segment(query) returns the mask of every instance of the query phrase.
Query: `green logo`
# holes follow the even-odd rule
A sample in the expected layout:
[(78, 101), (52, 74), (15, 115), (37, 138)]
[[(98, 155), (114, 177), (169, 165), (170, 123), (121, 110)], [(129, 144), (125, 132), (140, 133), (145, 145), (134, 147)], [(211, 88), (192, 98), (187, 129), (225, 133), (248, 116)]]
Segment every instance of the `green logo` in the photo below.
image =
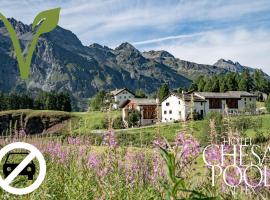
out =
[(59, 20), (60, 8), (54, 8), (56, 9), (47, 10), (40, 13), (36, 16), (33, 22), (32, 27), (32, 31), (36, 30), (25, 58), (24, 55), (23, 57), (21, 46), (11, 23), (7, 20), (5, 16), (0, 13), (0, 20), (2, 20), (5, 26), (9, 33), (16, 55), (20, 72), (21, 78), (23, 79), (27, 79), (29, 75), (30, 71), (30, 66), (33, 54), (39, 38), (41, 34), (49, 32), (53, 30), (57, 25)]

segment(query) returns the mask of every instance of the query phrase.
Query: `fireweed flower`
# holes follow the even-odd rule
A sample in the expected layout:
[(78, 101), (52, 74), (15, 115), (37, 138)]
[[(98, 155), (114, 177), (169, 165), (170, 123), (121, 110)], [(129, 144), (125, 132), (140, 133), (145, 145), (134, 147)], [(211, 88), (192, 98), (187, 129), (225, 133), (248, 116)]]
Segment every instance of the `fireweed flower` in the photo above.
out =
[[(212, 165), (215, 165), (221, 163), (221, 150), (222, 150), (220, 146), (212, 145), (214, 146), (209, 147), (205, 153), (205, 157), (208, 163)], [(229, 153), (232, 149), (233, 148), (228, 145), (225, 145), (223, 148), (224, 153)], [(226, 157), (225, 162), (226, 166), (232, 164), (233, 159), (231, 156), (230, 158)], [(239, 158), (237, 158), (238, 160), (239, 162)]]
[(183, 163), (188, 162), (189, 160), (194, 158), (199, 155), (201, 151), (200, 149), (200, 145), (198, 141), (194, 139), (191, 135), (186, 136), (182, 133), (180, 133), (176, 136), (174, 144), (175, 145), (174, 148), (175, 149), (178, 156), (178, 158), (180, 158)]
[(208, 163), (212, 165), (214, 165), (220, 163), (221, 163), (221, 158), (220, 147), (216, 146), (213, 146), (209, 147), (205, 153), (205, 157)]
[(125, 170), (126, 183), (132, 185), (136, 182), (136, 178), (140, 173), (140, 169), (141, 171), (144, 160), (144, 156), (140, 155), (139, 154), (138, 156), (136, 152), (127, 152), (124, 158), (125, 160), (125, 167), (124, 172)]
[(152, 170), (148, 174), (149, 180), (153, 183), (159, 182), (157, 181), (160, 179), (164, 179), (166, 175), (165, 163), (164, 162), (161, 156), (155, 152), (154, 152), (151, 159), (152, 160), (151, 167), (152, 165)]
[(68, 139), (68, 144), (73, 145), (77, 145), (81, 144), (81, 139), (78, 137), (72, 138), (74, 137), (68, 137), (67, 141)]
[(116, 138), (115, 132), (111, 131), (107, 131), (104, 135), (103, 140), (103, 144), (112, 148), (116, 148), (118, 145)]
[(69, 158), (70, 154), (70, 150), (67, 148), (63, 148), (61, 144), (59, 143), (50, 143), (52, 144), (48, 145), (46, 150), (44, 151), (47, 152), (49, 154), (53, 161), (60, 162), (58, 163), (66, 164)]
[(99, 156), (97, 154), (93, 153), (89, 155), (87, 161), (87, 163), (88, 167), (96, 169), (100, 166), (101, 162)]
[(163, 139), (157, 139), (153, 141), (153, 145), (157, 147), (162, 147), (160, 148), (167, 149), (168, 147), (167, 142)]
[(82, 158), (84, 157), (87, 147), (85, 146), (81, 146), (79, 149), (79, 157)]

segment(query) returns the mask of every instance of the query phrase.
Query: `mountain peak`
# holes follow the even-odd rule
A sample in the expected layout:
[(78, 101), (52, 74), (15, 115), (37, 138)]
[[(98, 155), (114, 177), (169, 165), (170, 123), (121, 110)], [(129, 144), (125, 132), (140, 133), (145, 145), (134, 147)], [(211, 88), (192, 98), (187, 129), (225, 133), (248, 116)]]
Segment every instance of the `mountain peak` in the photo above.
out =
[(221, 58), (221, 59), (218, 60), (214, 65), (214, 66), (225, 69), (229, 71), (240, 73), (242, 72), (244, 68), (248, 68), (244, 66), (243, 66), (238, 62), (234, 62), (230, 60), (226, 60)]
[[(214, 62), (214, 66), (230, 65), (235, 65), (236, 63), (234, 63), (234, 62), (230, 60), (226, 60), (222, 58), (220, 59), (215, 63)], [(239, 63), (237, 61), (238, 65)]]
[(137, 50), (134, 46), (127, 42), (125, 42), (123, 43), (114, 50)]
[(25, 24), (24, 23), (13, 18), (8, 18), (9, 23), (10, 22), (17, 34), (23, 34), (28, 32), (31, 31), (31, 27)]
[(100, 44), (96, 43), (92, 43), (94, 44), (89, 45), (89, 47), (96, 48), (103, 48)]
[(174, 56), (168, 52), (163, 50), (158, 51), (150, 50), (152, 51), (144, 52), (143, 51), (143, 55), (147, 58), (159, 58), (157, 59), (166, 58), (174, 58)]

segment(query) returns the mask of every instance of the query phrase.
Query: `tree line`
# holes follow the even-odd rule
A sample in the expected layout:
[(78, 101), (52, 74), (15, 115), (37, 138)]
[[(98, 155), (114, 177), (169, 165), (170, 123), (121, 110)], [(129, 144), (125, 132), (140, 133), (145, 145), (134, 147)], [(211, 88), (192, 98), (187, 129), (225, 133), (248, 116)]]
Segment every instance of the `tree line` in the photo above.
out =
[[(189, 88), (181, 88), (173, 91), (180, 93), (183, 91), (188, 91), (211, 92), (216, 92), (239, 91), (256, 92), (270, 94), (270, 80), (266, 78), (266, 77), (262, 70), (257, 69), (251, 73), (248, 69), (244, 69), (242, 73), (230, 72), (224, 74), (220, 74), (212, 76), (200, 76), (197, 80), (193, 82)], [(111, 100), (110, 95), (104, 91), (100, 91), (93, 97), (91, 99), (89, 103), (90, 110), (100, 110), (109, 105), (107, 105)], [(168, 96), (170, 92), (170, 88), (168, 83), (165, 83), (160, 86), (152, 97), (153, 98), (157, 98), (161, 101)], [(134, 95), (138, 98), (147, 98), (147, 96), (142, 89), (138, 89)]]
[(256, 69), (252, 75), (248, 69), (244, 69), (244, 71), (240, 74), (232, 72), (231, 72), (224, 74), (216, 75), (211, 77), (207, 76), (201, 76), (193, 83), (189, 89), (192, 90), (202, 92), (216, 92), (237, 91), (242, 91), (253, 92), (257, 91), (269, 94), (270, 92), (270, 84), (269, 80), (265, 77), (264, 73), (260, 70)]
[(33, 97), (29, 94), (22, 94), (11, 92), (13, 93), (1, 93), (0, 91), (0, 111), (8, 110), (25, 109), (47, 110), (54, 110), (65, 111), (69, 112), (72, 110), (70, 97), (68, 93), (64, 92), (49, 92), (41, 91), (34, 97)]

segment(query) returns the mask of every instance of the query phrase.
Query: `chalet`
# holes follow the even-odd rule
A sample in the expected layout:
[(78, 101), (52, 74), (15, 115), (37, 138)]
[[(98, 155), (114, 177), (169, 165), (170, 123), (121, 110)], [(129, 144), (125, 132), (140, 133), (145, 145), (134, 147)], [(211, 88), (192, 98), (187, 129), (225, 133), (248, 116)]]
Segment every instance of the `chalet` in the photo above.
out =
[(140, 112), (141, 116), (140, 120), (139, 121), (139, 125), (143, 126), (146, 125), (152, 124), (156, 122), (157, 122), (157, 109), (158, 103), (155, 99), (139, 98), (133, 98), (135, 99), (131, 99), (127, 100), (123, 105), (122, 103), (122, 117), (125, 124), (127, 124), (127, 123), (126, 119), (130, 112), (136, 110)]
[(219, 112), (224, 113), (226, 108), (229, 114), (235, 114), (247, 112), (252, 113), (256, 112), (256, 100), (257, 96), (253, 94), (247, 92), (241, 91), (231, 91), (223, 93), (203, 92), (198, 92), (178, 94), (172, 93), (166, 98), (161, 102), (162, 122), (169, 122), (181, 120), (187, 120), (190, 116), (192, 111), (196, 116), (200, 118), (204, 118), (209, 112)]
[(182, 93), (182, 94), (171, 93), (167, 98), (165, 98), (161, 105), (162, 121), (163, 122), (183, 121), (189, 118), (191, 114), (191, 109), (193, 106), (193, 110), (200, 118), (204, 118), (205, 114), (205, 108), (206, 100), (203, 99), (192, 94), (186, 94)]
[(135, 97), (135, 94), (131, 92), (131, 91), (126, 88), (122, 88), (124, 89), (117, 89), (113, 91), (110, 92), (111, 96), (112, 94), (113, 100), (113, 108), (116, 109), (120, 107), (123, 103), (127, 101), (127, 100)]
[(254, 113), (256, 110), (256, 102), (257, 96), (253, 94), (243, 91), (227, 91), (229, 92), (222, 93), (202, 92), (196, 92), (193, 94), (205, 100), (206, 100), (205, 113), (208, 113), (212, 111), (224, 112), (224, 111), (227, 105), (228, 113), (231, 114), (236, 114), (245, 112)]

